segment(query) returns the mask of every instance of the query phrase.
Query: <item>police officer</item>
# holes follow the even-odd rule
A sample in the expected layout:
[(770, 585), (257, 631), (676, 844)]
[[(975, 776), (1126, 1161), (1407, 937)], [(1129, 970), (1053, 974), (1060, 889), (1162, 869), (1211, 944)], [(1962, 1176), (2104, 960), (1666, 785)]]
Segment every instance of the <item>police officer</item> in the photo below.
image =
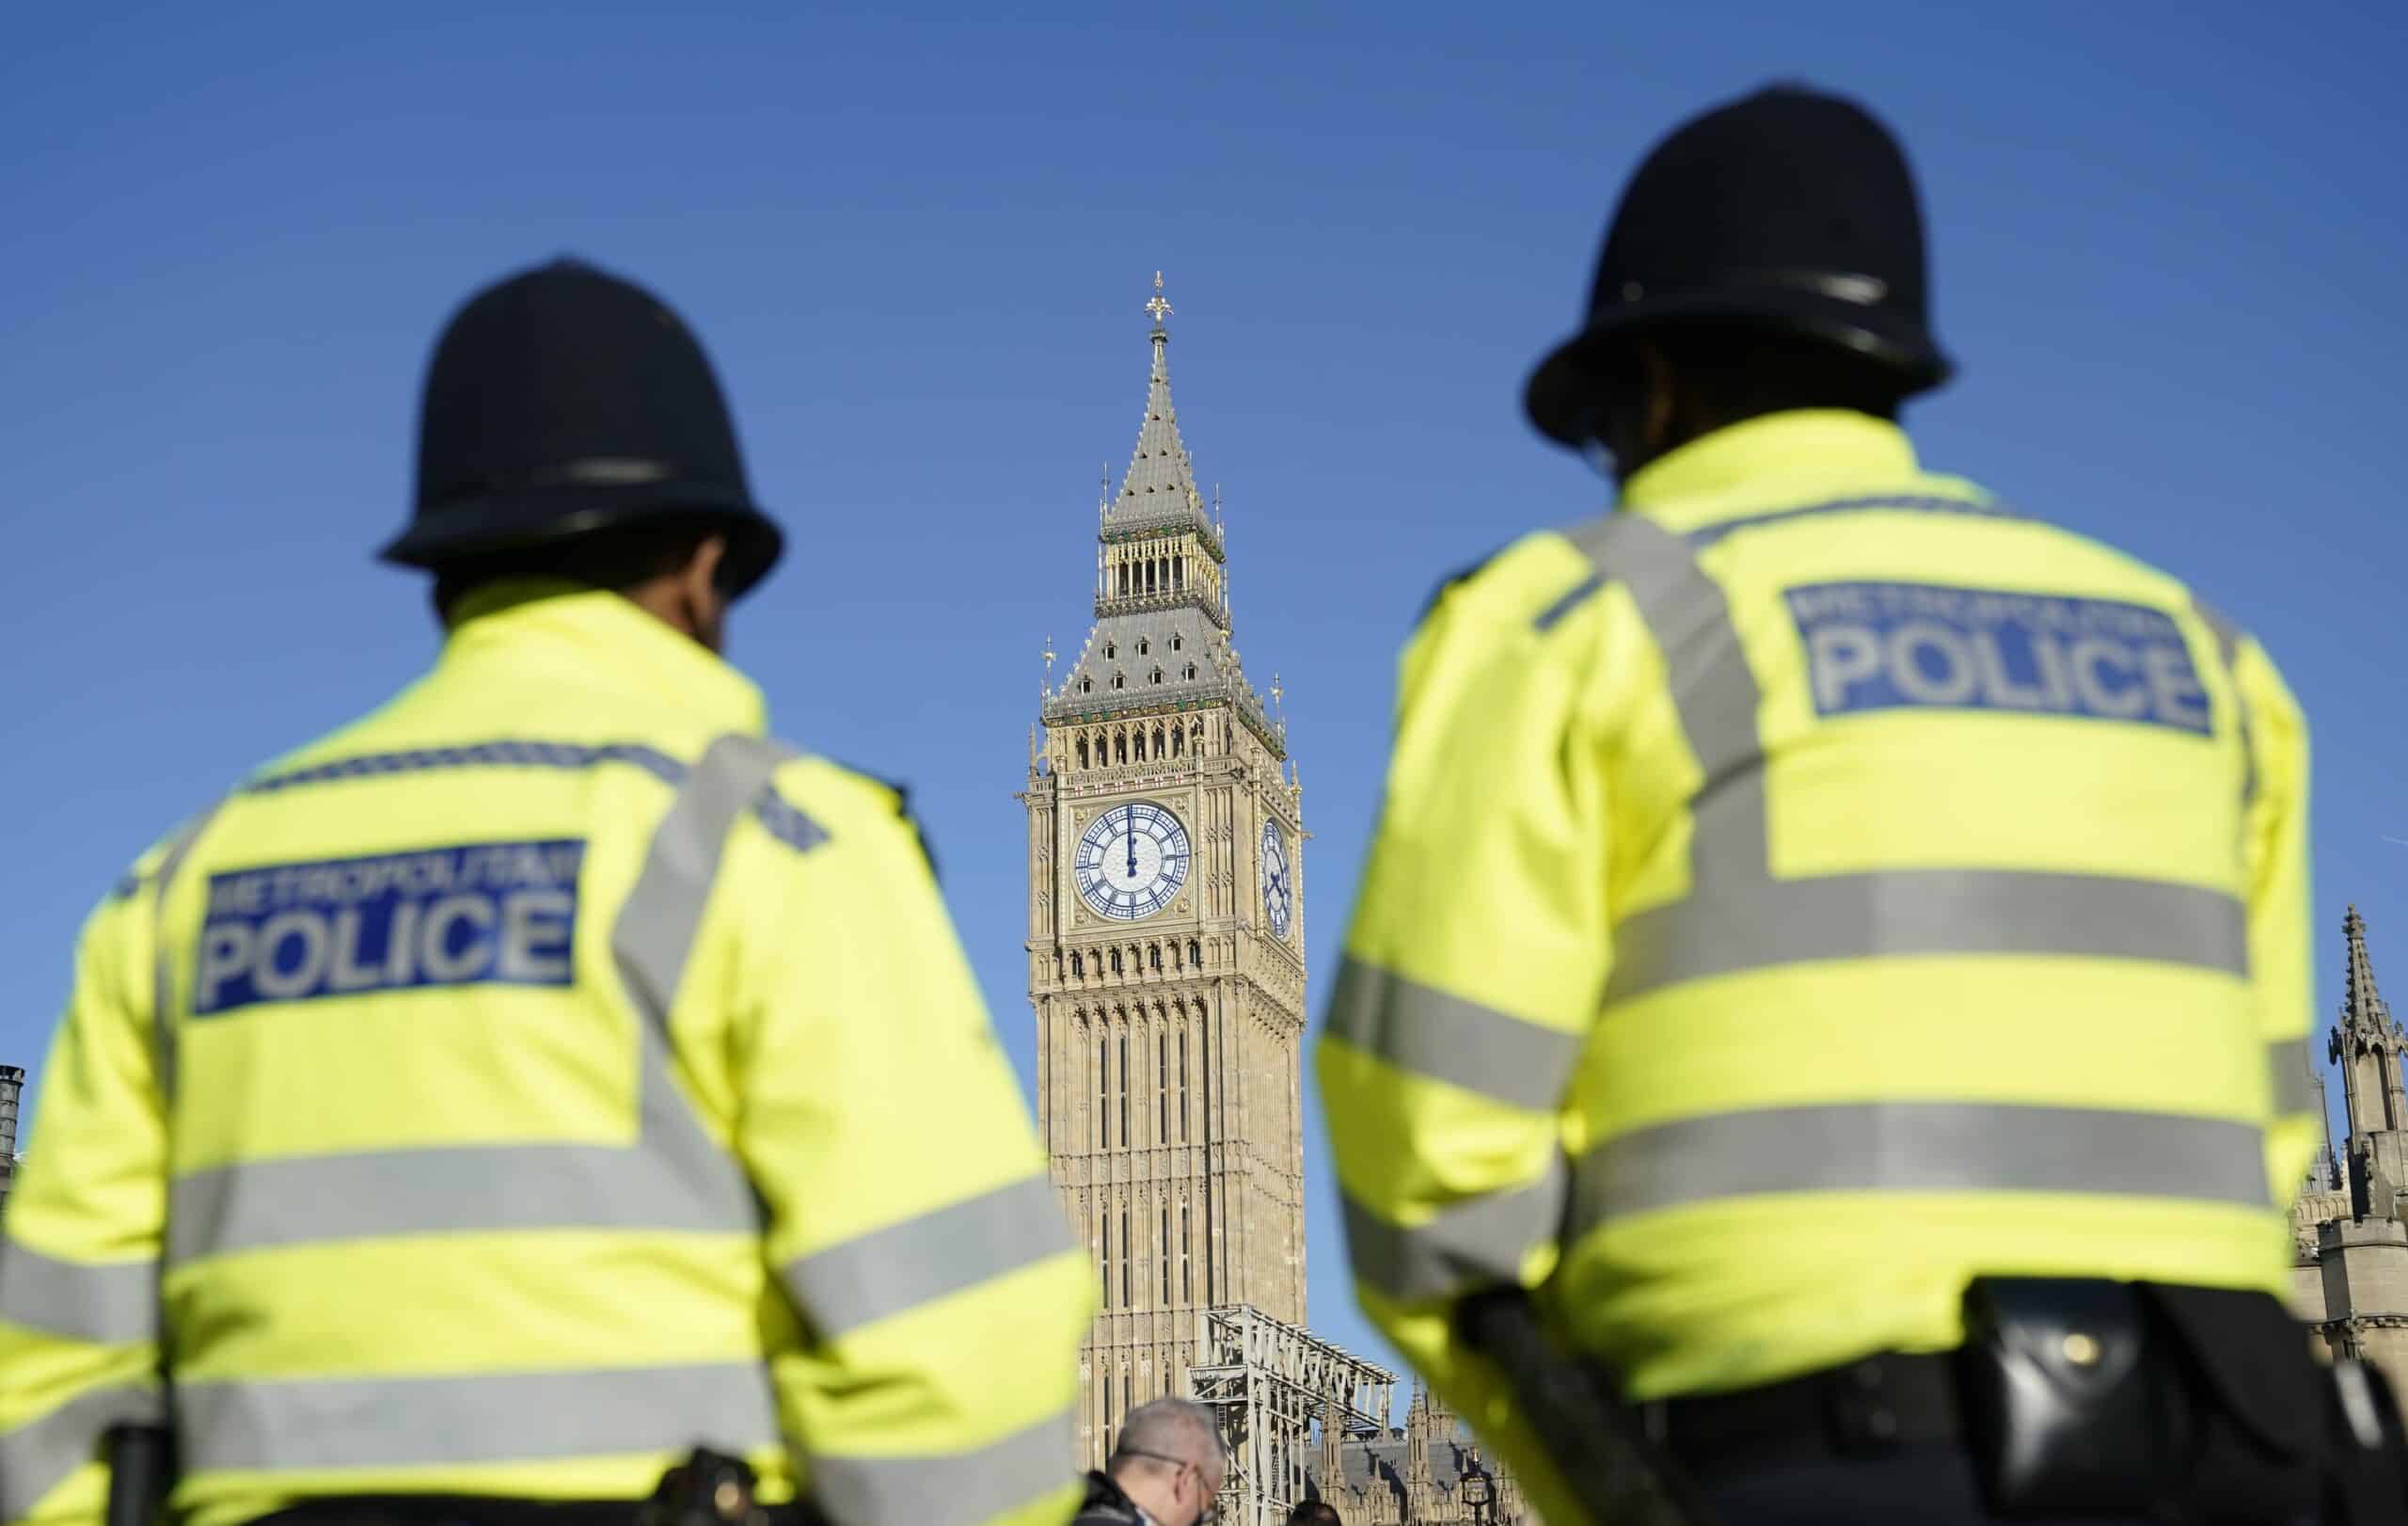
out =
[(700, 1446), (750, 1467), (759, 1501), (852, 1523), (1059, 1521), (1076, 1501), (1067, 1419), (1091, 1297), (1020, 1095), (895, 790), (767, 739), (761, 692), (719, 656), (726, 612), (779, 559), (782, 533), (752, 501), (721, 392), (702, 348), (671, 309), (626, 280), (565, 261), (511, 278), (469, 300), (440, 339), (424, 389), (415, 518), (384, 556), (430, 572), (447, 639), (433, 671), (364, 718), (265, 767), (148, 853), (91, 914), (47, 1069), (40, 1140), (8, 1212), (0, 1271), (0, 1518), (90, 1524), (103, 1504), (103, 1439), (119, 1425), (171, 1424), (181, 1465), (171, 1510), (200, 1526), (252, 1520), (629, 1521), (669, 1468)]
[(1517, 1380), (1464, 1338), (1466, 1296), (1522, 1287), (1560, 1347), (1597, 1365), (1726, 1521), (2289, 1519), (2309, 1507), (2344, 1398), (2370, 1439), (2390, 1427), (2364, 1372), (2337, 1398), (2277, 1298), (2289, 1277), (2285, 1209), (2310, 1155), (2305, 725), (2268, 654), (2167, 574), (1917, 461), (1897, 412), (1951, 373), (1929, 329), (1918, 199), (1900, 149), (1862, 108), (1806, 88), (1772, 87), (1719, 107), (1672, 133), (1639, 168), (1610, 226), (1584, 328), (1539, 367), (1526, 402), (1545, 436), (1607, 459), (1622, 488), (1616, 513), (1521, 539), (1441, 592), (1408, 645), (1384, 809), (1317, 1057), (1360, 1300), (1380, 1327), (1522, 1472), (1551, 1526), (1590, 1518), (1567, 1459), (1542, 1447)]

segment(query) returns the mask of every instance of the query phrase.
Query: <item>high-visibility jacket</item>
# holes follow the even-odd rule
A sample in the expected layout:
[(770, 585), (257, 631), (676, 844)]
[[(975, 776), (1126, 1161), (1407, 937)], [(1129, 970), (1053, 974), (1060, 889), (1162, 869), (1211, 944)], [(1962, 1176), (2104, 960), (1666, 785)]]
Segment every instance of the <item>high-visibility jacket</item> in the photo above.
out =
[(1930, 1353), (1960, 1343), (1960, 1294), (1983, 1271), (2141, 1279), (2279, 1293), (2288, 1274), (2286, 1207), (2309, 1161), (2305, 732), (2269, 657), (2162, 571), (1919, 467), (1902, 432), (1862, 414), (1780, 413), (1715, 432), (1632, 476), (1617, 514), (1521, 540), (1442, 593), (1408, 646), (1384, 809), (1316, 1057), (1360, 1300), (1380, 1327), (1519, 1469), (1557, 1526), (1582, 1518), (1514, 1413), (1508, 1385), (1449, 1328), (1467, 1289), (1519, 1282), (1569, 1347), (1608, 1360), (1639, 1399), (1749, 1388), (1888, 1349)]
[(1016, 1077), (997, 1043), (913, 828), (891, 788), (765, 740), (758, 690), (702, 647), (614, 595), (523, 585), (476, 595), (430, 675), (367, 718), (264, 770), (142, 860), (90, 916), (0, 1257), (0, 1517), (89, 1524), (104, 1498), (98, 1439), (114, 1422), (171, 1417), (182, 1461), (172, 1506), (197, 1526), (228, 1526), (311, 1495), (412, 1492), (592, 1500), (639, 1499), (695, 1443), (748, 1457), (772, 1502), (805, 1491), (843, 1525), (1061, 1521), (1078, 1500), (1068, 1422), (1093, 1278), (1063, 1222)]

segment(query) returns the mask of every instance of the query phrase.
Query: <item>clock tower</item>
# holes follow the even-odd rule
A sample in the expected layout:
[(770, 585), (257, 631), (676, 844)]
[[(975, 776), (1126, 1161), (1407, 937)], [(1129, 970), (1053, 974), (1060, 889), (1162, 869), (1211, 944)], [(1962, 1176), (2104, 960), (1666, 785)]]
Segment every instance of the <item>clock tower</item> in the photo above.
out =
[(1023, 801), (1029, 817), (1029, 992), (1038, 1027), (1038, 1113), (1062, 1203), (1099, 1268), (1102, 1308), (1083, 1350), (1076, 1465), (1099, 1468), (1125, 1413), (1152, 1398), (1185, 1392), (1207, 1309), (1242, 1305), (1297, 1327), (1306, 1313), (1299, 1058), (1305, 1021), (1300, 789), (1278, 723), (1244, 676), (1233, 641), (1224, 527), (1199, 493), (1172, 404), (1166, 366), (1168, 305), (1155, 276), (1148, 393), (1133, 454), (1117, 495), (1101, 502), (1092, 628), (1058, 687), (1049, 678)]

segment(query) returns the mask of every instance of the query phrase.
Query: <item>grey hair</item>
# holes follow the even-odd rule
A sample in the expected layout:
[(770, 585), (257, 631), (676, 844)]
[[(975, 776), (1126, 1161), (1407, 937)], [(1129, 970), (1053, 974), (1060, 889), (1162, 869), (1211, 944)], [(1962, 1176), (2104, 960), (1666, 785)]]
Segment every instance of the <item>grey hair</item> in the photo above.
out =
[(1210, 1408), (1185, 1398), (1166, 1397), (1149, 1402), (1127, 1413), (1119, 1432), (1113, 1457), (1115, 1463), (1125, 1457), (1134, 1460), (1158, 1461), (1142, 1454), (1157, 1454), (1189, 1459), (1200, 1467), (1211, 1467), (1216, 1473), (1226, 1471), (1227, 1453)]

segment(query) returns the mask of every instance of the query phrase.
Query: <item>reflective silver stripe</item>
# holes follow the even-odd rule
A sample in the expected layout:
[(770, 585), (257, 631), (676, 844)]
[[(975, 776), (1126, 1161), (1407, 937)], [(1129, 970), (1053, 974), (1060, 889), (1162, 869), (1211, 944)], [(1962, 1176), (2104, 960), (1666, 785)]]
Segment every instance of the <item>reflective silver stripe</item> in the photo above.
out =
[(16, 1521), (29, 1516), (40, 1502), (82, 1465), (98, 1460), (101, 1439), (108, 1429), (123, 1423), (164, 1423), (166, 1411), (159, 1391), (128, 1385), (93, 1390), (0, 1435), (0, 1520)]
[(1617, 513), (1577, 528), (1571, 536), (1608, 581), (1625, 585), (1662, 658), (1674, 707), (1704, 781), (1693, 804), (1700, 839), (1711, 834), (1728, 840), (1729, 868), (1763, 877), (1767, 837), (1759, 724), (1761, 692), (1737, 635), (1725, 595), (1679, 537), (1638, 514)]
[(174, 970), (164, 912), (173, 878), (196, 842), (225, 803), (222, 799), (204, 809), (184, 825), (170, 841), (159, 863), (151, 903), (151, 936), (153, 944), (153, 1027), (158, 1087), (162, 1100), (171, 1105), (176, 1096), (177, 1055), (174, 1021)]
[(757, 1360), (714, 1364), (409, 1376), (180, 1382), (175, 1392), (186, 1471), (448, 1467), (681, 1451), (698, 1443), (737, 1454), (779, 1444), (777, 1414), (766, 1367)]
[(1425, 1223), (1408, 1228), (1387, 1220), (1341, 1191), (1341, 1200), (1350, 1263), (1360, 1281), (1392, 1299), (1406, 1302), (1454, 1296), (1484, 1284), (1517, 1282), (1523, 1260), (1531, 1249), (1553, 1239), (1562, 1220), (1569, 1173), (1560, 1156), (1538, 1182), (1454, 1203)]
[(1067, 1410), (984, 1447), (955, 1454), (868, 1457), (815, 1454), (809, 1457), (806, 1486), (830, 1518), (846, 1526), (974, 1526), (1073, 1484), (1070, 1413)]
[(55, 1258), (13, 1239), (0, 1239), (0, 1320), (59, 1337), (108, 1345), (151, 1341), (155, 1336), (159, 1266), (155, 1261), (88, 1264)]
[(1536, 1111), (1557, 1108), (1585, 1042), (1580, 1036), (1556, 1031), (1433, 988), (1349, 956), (1345, 958), (1328, 1008), (1327, 1031), (1359, 1050), (1414, 1074), (1469, 1089), (1508, 1105)]
[(758, 1213), (750, 1196), (717, 1159), (721, 1153), (698, 1128), (666, 1072), (659, 1041), (647, 1029), (642, 1037), (639, 1106), (642, 1136), (633, 1148), (594, 1145), (536, 1144), (412, 1149), (250, 1161), (184, 1174), (171, 1182), (167, 1254), (171, 1263), (280, 1246), (447, 1232), (580, 1229), (742, 1234), (757, 1232)]
[(2126, 877), (1997, 869), (1922, 868), (1777, 880), (1771, 872), (1760, 718), (1761, 694), (1722, 591), (1683, 540), (1642, 516), (1618, 512), (1567, 532), (1606, 580), (1625, 585), (1663, 658), (1671, 697), (1704, 781), (1692, 803), (1691, 890), (1682, 900), (1634, 914), (1615, 928), (1615, 963), (1605, 998), (1609, 1006), (1678, 982), (1799, 962), (1913, 954), (2033, 954), (2148, 960), (2246, 975), (2246, 914), (2238, 898), (2204, 887)]
[(2245, 975), (2245, 914), (2236, 898), (2200, 887), (2121, 877), (2017, 871), (1905, 868), (1878, 872), (1714, 885), (1711, 893), (1635, 914), (1616, 930), (1616, 963), (1608, 983), (1609, 1003), (1678, 982), (1779, 964), (1825, 960), (1925, 954), (2084, 956), (2155, 961)]
[(649, 852), (612, 931), (612, 948), (621, 975), (642, 1009), (664, 1036), (684, 966), (711, 890), (727, 835), (738, 816), (766, 789), (778, 764), (792, 754), (779, 743), (733, 734), (713, 741), (657, 828)]
[(2238, 661), (2242, 633), (2238, 627), (2214, 608), (2195, 599), (2193, 608), (2213, 633), (2218, 643), (2220, 660), (2233, 688), (2243, 764), (2242, 802), (2245, 809), (2255, 803), (2258, 786), (2253, 732), (2248, 706), (2241, 689)]
[(1596, 1145), (1576, 1166), (1571, 1225), (1575, 1234), (1619, 1216), (1719, 1200), (1792, 1193), (1869, 1191), (2080, 1193), (2183, 1200), (2265, 1209), (2270, 1192), (2260, 1130), (2251, 1123), (2191, 1116), (1967, 1102), (1889, 1102), (1762, 1109), (1687, 1119), (1639, 1129)]
[(793, 1260), (782, 1272), (786, 1286), (818, 1335), (832, 1339), (876, 1321), (969, 1288), (1076, 1248), (1053, 1186), (1042, 1175), (1032, 1176), (958, 1202), (895, 1223)]
[(673, 1078), (668, 1034), (670, 1009), (734, 819), (758, 798), (787, 749), (761, 739), (727, 736), (712, 743), (656, 829), (636, 884), (612, 928), (613, 959), (640, 1012), (638, 1136), (630, 1147), (531, 1143), (365, 1152), (245, 1162), (184, 1174), (171, 1184), (168, 1259), (176, 1262), (273, 1246), (461, 1231), (591, 1228), (757, 1234), (762, 1228), (757, 1201), (737, 1163), (705, 1133)]
[(2273, 1077), (2275, 1109), (2278, 1114), (2318, 1113), (2320, 1109), (2320, 1089), (2309, 1035), (2304, 1034), (2295, 1039), (2271, 1041), (2268, 1046), (2268, 1062)]

